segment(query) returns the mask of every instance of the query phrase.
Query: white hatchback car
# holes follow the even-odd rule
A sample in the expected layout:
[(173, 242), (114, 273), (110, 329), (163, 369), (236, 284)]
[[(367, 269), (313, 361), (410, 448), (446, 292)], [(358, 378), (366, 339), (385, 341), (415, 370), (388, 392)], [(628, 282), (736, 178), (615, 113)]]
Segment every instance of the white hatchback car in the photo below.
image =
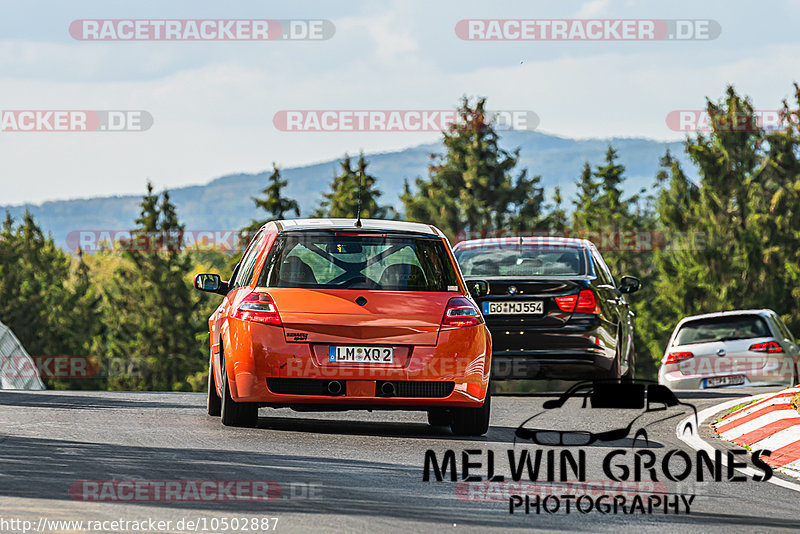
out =
[(800, 359), (800, 350), (794, 337), (777, 314), (769, 309), (756, 310), (737, 310), (686, 317), (678, 323), (668, 343), (658, 377), (659, 383), (675, 390), (692, 390), (732, 386), (793, 385), (798, 383)]

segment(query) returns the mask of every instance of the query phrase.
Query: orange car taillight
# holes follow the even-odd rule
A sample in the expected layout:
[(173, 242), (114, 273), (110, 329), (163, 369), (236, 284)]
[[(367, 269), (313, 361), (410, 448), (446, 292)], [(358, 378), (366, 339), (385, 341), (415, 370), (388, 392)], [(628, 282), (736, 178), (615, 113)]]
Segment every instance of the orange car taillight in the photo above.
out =
[(557, 297), (554, 299), (559, 309), (564, 312), (571, 313), (586, 313), (599, 314), (600, 312), (594, 293), (590, 290), (581, 290), (577, 295), (575, 294)]
[(692, 352), (672, 352), (667, 354), (667, 356), (664, 361), (664, 365), (671, 364), (675, 364), (695, 357)]
[(243, 300), (234, 313), (234, 317), (241, 320), (281, 326), (282, 324), (278, 311), (274, 302), (270, 295), (265, 293), (251, 293)]
[(782, 346), (777, 343), (773, 341), (764, 342), (751, 345), (749, 348), (750, 351), (759, 352), (774, 353), (778, 353), (783, 352)]
[(478, 325), (483, 323), (483, 318), (470, 301), (462, 297), (454, 297), (449, 300), (444, 315), (441, 326), (442, 330), (461, 328)]

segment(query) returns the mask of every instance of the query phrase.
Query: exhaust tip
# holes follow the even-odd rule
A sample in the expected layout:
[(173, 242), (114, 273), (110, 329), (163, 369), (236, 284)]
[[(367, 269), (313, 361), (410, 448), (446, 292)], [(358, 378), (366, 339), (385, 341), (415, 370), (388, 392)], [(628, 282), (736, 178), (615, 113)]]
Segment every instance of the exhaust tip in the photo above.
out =
[(333, 380), (328, 383), (327, 387), (327, 391), (332, 395), (338, 395), (342, 394), (343, 390), (343, 383), (337, 380)]
[(396, 390), (395, 386), (393, 382), (383, 382), (381, 386), (381, 391), (382, 395), (387, 396), (396, 396)]

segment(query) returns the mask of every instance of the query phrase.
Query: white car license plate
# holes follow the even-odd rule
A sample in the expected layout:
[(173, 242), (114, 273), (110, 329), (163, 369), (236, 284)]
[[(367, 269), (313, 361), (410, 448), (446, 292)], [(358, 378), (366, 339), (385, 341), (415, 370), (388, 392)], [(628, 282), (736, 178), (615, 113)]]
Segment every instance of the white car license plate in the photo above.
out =
[(486, 315), (500, 315), (523, 314), (543, 314), (543, 301), (493, 301), (483, 303), (483, 313)]
[(709, 388), (712, 387), (718, 387), (732, 385), (741, 385), (745, 383), (745, 377), (742, 375), (735, 375), (733, 376), (726, 376), (709, 378), (705, 379), (705, 387)]
[(329, 346), (329, 362), (344, 363), (364, 363), (384, 365), (388, 365), (393, 364), (393, 347), (375, 347), (353, 346)]

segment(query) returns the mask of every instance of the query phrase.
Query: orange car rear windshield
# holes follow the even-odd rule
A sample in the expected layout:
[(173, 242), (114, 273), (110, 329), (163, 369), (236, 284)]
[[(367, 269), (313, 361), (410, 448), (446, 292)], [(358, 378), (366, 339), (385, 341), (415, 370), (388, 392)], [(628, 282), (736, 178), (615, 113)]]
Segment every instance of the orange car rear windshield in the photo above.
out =
[(322, 233), (297, 232), (280, 235), (275, 242), (259, 278), (258, 286), (278, 287), (412, 291), (459, 291), (454, 267), (441, 239), (388, 234), (364, 235), (338, 235), (334, 232)]

